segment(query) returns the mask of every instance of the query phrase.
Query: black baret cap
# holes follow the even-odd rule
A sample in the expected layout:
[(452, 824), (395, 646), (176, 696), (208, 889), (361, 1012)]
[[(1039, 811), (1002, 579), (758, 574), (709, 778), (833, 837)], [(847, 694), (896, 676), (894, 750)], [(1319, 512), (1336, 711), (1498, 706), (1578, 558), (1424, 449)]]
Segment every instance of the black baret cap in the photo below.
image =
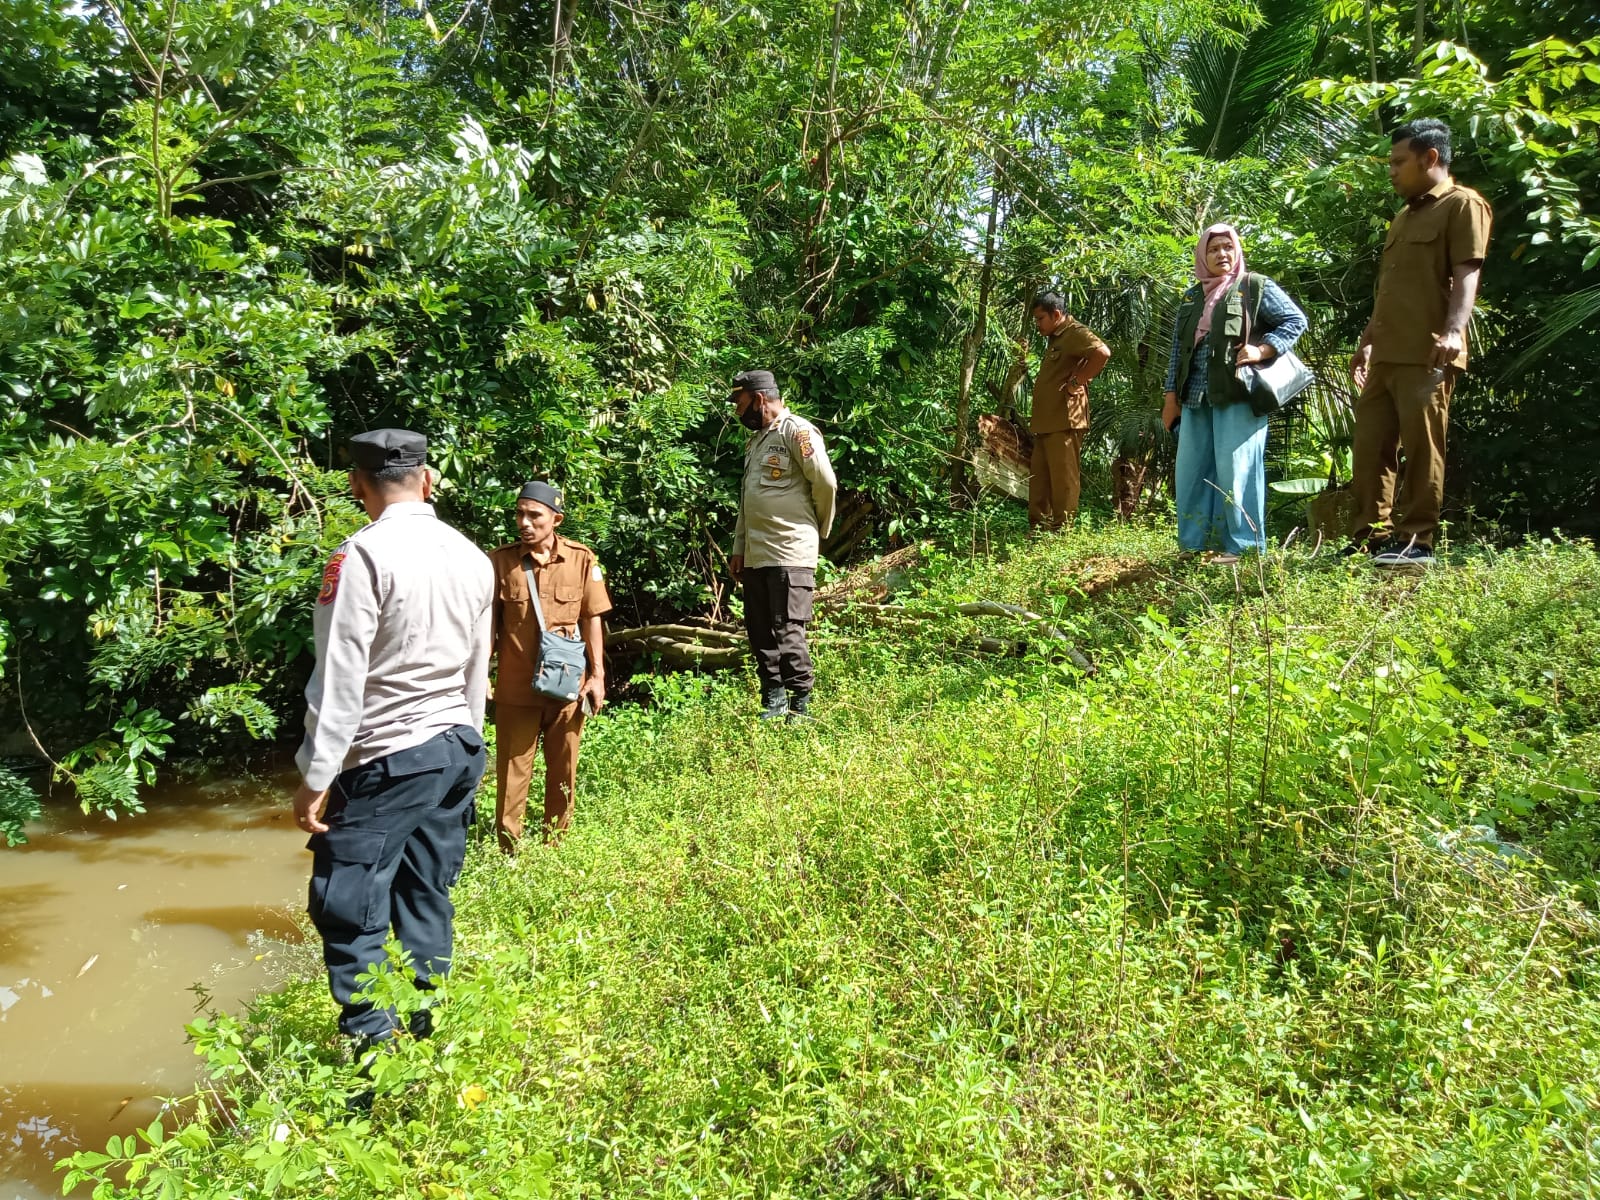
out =
[(564, 500), (562, 490), (548, 483), (541, 481), (530, 481), (523, 485), (518, 494), (518, 500), (529, 500), (542, 504), (558, 514), (564, 514)]
[(746, 370), (733, 377), (730, 398), (743, 391), (760, 392), (774, 398), (781, 398), (773, 372), (765, 370)]
[(387, 428), (367, 431), (353, 436), (347, 443), (352, 466), (374, 473), (389, 468), (414, 468), (423, 466), (426, 460), (427, 440), (422, 435), (403, 429)]

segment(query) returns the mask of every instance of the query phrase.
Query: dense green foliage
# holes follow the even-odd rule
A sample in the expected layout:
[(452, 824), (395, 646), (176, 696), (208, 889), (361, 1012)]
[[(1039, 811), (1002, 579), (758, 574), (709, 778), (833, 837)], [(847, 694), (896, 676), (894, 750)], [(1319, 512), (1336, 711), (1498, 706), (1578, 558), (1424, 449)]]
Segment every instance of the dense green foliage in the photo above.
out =
[[(1025, 296), (1052, 280), (1117, 349), (1097, 396), (1090, 479), (1101, 494), (1113, 454), (1163, 461), (1155, 420), (1167, 322), (1195, 230), (1220, 215), (1242, 224), (1254, 265), (1281, 278), (1312, 312), (1320, 394), (1275, 454), (1280, 474), (1323, 479), (1343, 463), (1342, 358), (1364, 314), (1389, 196), (1375, 159), (1380, 127), (1411, 111), (1440, 112), (1463, 129), (1460, 174), (1492, 196), (1500, 215), (1479, 330), (1481, 373), (1457, 403), (1457, 510), (1516, 532), (1593, 524), (1597, 421), (1580, 333), (1594, 330), (1596, 219), (1579, 201), (1597, 182), (1595, 14), (1576, 0), (1402, 5), (1331, 0), (1176, 0), (879, 4), (781, 0), (775, 6), (467, 0), (412, 7), (381, 0), (0, 0), (0, 705), (20, 735), (3, 750), (37, 755), (87, 806), (129, 810), (163, 758), (234, 757), (293, 723), (319, 562), (355, 522), (340, 470), (343, 438), (383, 423), (419, 427), (432, 438), (447, 515), (488, 545), (503, 539), (514, 485), (537, 473), (567, 485), (576, 532), (601, 550), (625, 620), (719, 604), (740, 435), (719, 402), (732, 370), (764, 361), (828, 437), (852, 503), (872, 503), (871, 540), (913, 535), (963, 495), (974, 416), (1014, 404)], [(16, 768), (0, 768), (0, 829), (15, 836), (34, 795)]]
[[(430, 1042), (401, 1041), (382, 1061), (373, 1115), (353, 1121), (341, 1107), (353, 1076), (316, 966), (240, 1020), (217, 1016), (193, 1028), (215, 1078), (199, 1119), (77, 1156), (71, 1177), (100, 1179), (98, 1197), (334, 1194), (338, 1196), (1173, 1197), (1582, 1196), (1600, 1179), (1600, 1022), (1590, 901), (1600, 854), (1600, 676), (1590, 647), (1600, 623), (1600, 558), (1581, 545), (1472, 553), (1426, 578), (1380, 580), (1295, 551), (1259, 575), (1176, 566), (1162, 530), (1089, 534), (1012, 556), (927, 555), (899, 600), (928, 609), (981, 592), (1052, 613), (1100, 663), (1093, 679), (1046, 659), (975, 659), (953, 626), (894, 641), (857, 638), (851, 615), (821, 631), (822, 723), (811, 729), (757, 727), (747, 686), (663, 678), (652, 706), (619, 709), (590, 728), (576, 830), (556, 852), (529, 848), (513, 863), (480, 839), (460, 887), (459, 955)], [(382, 972), (377, 991), (413, 1007), (410, 986)]]

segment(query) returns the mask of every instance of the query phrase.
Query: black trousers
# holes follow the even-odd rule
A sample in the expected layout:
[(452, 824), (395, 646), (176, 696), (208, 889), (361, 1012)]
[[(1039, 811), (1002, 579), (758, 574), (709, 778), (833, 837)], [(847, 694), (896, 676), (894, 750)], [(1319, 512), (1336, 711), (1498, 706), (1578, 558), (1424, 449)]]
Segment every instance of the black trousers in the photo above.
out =
[(325, 833), (312, 835), (306, 846), (314, 855), (307, 910), (322, 938), (330, 990), (341, 1008), (339, 1027), (343, 1034), (382, 1039), (398, 1028), (394, 1012), (353, 998), (358, 990), (357, 975), (383, 960), (383, 946), (390, 929), (410, 956), (417, 981), (426, 988), (430, 976), (448, 974), (452, 950), (454, 909), (450, 894), (464, 863), (467, 828), (475, 815), (472, 800), (484, 770), (487, 753), (480, 732), (462, 724), (417, 745), (341, 773), (330, 790)]
[(782, 687), (795, 692), (810, 692), (814, 685), (814, 675), (804, 628), (812, 618), (815, 577), (814, 568), (769, 566), (744, 569), (742, 576), (747, 631), (763, 692)]

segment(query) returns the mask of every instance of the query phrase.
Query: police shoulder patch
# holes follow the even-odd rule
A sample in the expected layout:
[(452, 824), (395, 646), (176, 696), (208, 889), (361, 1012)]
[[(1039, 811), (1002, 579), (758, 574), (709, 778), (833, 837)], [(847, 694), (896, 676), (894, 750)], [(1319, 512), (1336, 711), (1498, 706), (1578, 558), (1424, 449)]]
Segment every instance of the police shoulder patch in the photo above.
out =
[(795, 433), (795, 441), (803, 458), (813, 457), (814, 451), (810, 430), (800, 429)]
[(341, 551), (331, 556), (325, 568), (318, 600), (318, 605), (327, 605), (332, 603), (337, 593), (343, 562), (347, 556), (345, 552)]

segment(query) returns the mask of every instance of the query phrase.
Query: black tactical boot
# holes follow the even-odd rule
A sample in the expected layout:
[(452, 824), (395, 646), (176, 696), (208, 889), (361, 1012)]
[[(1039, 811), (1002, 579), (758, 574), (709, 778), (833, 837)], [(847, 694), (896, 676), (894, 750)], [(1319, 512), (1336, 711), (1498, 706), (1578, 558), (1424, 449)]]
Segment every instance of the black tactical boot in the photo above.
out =
[(774, 721), (784, 719), (789, 712), (788, 698), (782, 686), (763, 690), (763, 709), (758, 718), (763, 721)]
[(408, 1031), (411, 1037), (417, 1040), (425, 1040), (431, 1037), (434, 1030), (434, 1022), (431, 1009), (427, 1008), (422, 1008), (411, 1013), (408, 1019)]
[(809, 713), (809, 703), (811, 695), (810, 691), (797, 691), (789, 693), (787, 716), (787, 722), (791, 724), (812, 722), (816, 719)]
[[(384, 1052), (385, 1044), (391, 1037), (376, 1038), (369, 1036), (362, 1036), (356, 1040), (353, 1050), (357, 1076), (363, 1080), (371, 1081), (378, 1054)], [(368, 1086), (348, 1094), (345, 1101), (346, 1112), (353, 1116), (365, 1116), (371, 1113), (375, 1097), (375, 1088)]]

